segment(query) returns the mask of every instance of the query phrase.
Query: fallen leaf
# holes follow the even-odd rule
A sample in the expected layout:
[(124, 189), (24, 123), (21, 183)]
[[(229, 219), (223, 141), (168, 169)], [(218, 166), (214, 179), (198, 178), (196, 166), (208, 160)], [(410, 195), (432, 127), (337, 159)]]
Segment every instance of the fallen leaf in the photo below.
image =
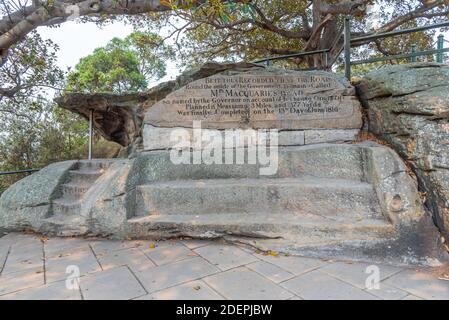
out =
[(279, 256), (279, 253), (276, 251), (269, 250), (268, 252), (268, 256), (269, 255), (276, 257)]

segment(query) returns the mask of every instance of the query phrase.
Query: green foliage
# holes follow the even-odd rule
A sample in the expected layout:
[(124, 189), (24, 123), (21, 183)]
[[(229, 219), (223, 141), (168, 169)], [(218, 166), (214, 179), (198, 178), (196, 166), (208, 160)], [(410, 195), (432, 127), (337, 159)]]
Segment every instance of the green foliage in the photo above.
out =
[[(313, 33), (327, 15), (314, 11), (316, 2), (305, 0), (296, 1), (290, 0), (280, 0), (264, 1), (260, 0), (223, 2), (218, 0), (208, 1), (198, 6), (182, 1), (169, 0), (167, 5), (174, 4), (177, 10), (163, 13), (154, 13), (147, 15), (145, 23), (140, 16), (138, 21), (132, 20), (133, 25), (146, 26), (154, 30), (172, 27), (177, 38), (179, 53), (183, 65), (194, 66), (211, 60), (222, 61), (250, 61), (266, 57), (327, 48), (337, 48), (342, 45), (343, 18), (348, 14), (352, 15), (352, 32), (359, 35), (375, 32), (381, 32), (439, 22), (448, 18), (447, 6), (442, 5), (426, 11), (410, 14), (425, 5), (430, 5), (434, 1), (402, 0), (375, 0), (367, 1), (369, 5), (374, 5), (374, 10), (367, 12), (348, 13), (336, 10), (321, 32)], [(404, 35), (353, 49), (354, 59), (375, 57), (385, 54), (409, 52), (412, 44), (417, 44), (420, 49), (428, 49), (432, 47), (432, 32), (421, 32), (410, 35)], [(318, 55), (311, 59), (292, 59), (276, 62), (276, 66), (292, 68), (304, 68), (322, 65), (324, 59)], [(341, 65), (343, 60), (335, 54), (340, 50), (333, 50), (329, 58), (337, 67)], [(351, 1), (338, 0), (340, 1), (321, 1), (331, 5), (348, 3)], [(184, 32), (184, 36), (178, 36), (178, 31)], [(380, 65), (396, 62), (388, 61)]]
[[(10, 120), (8, 126), (8, 131), (0, 136), (0, 171), (11, 171), (34, 168), (41, 168), (46, 166), (51, 163), (71, 159), (85, 158), (87, 155), (87, 124), (85, 120), (74, 114), (56, 107), (56, 106), (47, 103), (40, 108), (45, 111), (29, 112), (29, 117), (25, 118), (18, 117)], [(25, 175), (9, 175), (7, 176), (0, 176), (0, 193), (4, 191), (9, 185), (22, 178)]]
[(162, 44), (162, 39), (153, 33), (135, 32), (124, 39), (114, 38), (104, 48), (97, 48), (92, 54), (81, 59), (73, 71), (68, 74), (66, 91), (87, 92), (91, 93), (100, 92), (110, 92), (117, 93), (134, 92), (146, 89), (148, 82), (152, 79), (156, 80), (162, 78), (166, 73), (166, 66), (164, 59), (170, 58), (173, 54), (171, 48)]

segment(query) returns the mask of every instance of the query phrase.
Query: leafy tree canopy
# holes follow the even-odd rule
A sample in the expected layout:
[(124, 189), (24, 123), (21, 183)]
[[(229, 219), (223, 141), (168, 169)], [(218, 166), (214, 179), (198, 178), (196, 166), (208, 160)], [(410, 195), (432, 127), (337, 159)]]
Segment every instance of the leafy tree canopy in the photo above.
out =
[(90, 55), (81, 59), (73, 71), (68, 74), (66, 90), (80, 92), (111, 92), (115, 93), (134, 92), (146, 89), (149, 81), (161, 79), (166, 73), (166, 65), (164, 60), (173, 56), (173, 53), (170, 47), (163, 44), (162, 40), (159, 36), (152, 33), (138, 32), (134, 32), (124, 39), (114, 38), (104, 47), (98, 48)]

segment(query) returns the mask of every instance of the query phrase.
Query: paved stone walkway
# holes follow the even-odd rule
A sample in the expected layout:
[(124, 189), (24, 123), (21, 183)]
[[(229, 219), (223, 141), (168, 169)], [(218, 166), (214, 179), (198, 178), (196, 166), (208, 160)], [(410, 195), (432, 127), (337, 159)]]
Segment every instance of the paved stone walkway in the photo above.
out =
[[(388, 299), (449, 299), (449, 281), (438, 279), (446, 277), (444, 270), (416, 270), (387, 266), (322, 260), (303, 257), (281, 256), (274, 252), (266, 255), (244, 247), (217, 242), (192, 240), (155, 242), (147, 241), (118, 241), (87, 239), (42, 239), (35, 235), (9, 234), (0, 239), (0, 299), (202, 299)], [(377, 273), (381, 283), (375, 281)], [(374, 288), (367, 288), (367, 283)]]

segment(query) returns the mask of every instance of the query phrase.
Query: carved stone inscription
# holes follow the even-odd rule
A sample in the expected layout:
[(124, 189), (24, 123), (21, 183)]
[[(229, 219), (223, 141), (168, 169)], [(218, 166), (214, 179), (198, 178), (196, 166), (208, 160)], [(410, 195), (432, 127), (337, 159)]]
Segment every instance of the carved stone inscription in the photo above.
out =
[(191, 127), (194, 120), (201, 120), (203, 128), (268, 128), (291, 129), (332, 128), (360, 128), (361, 124), (360, 106), (358, 100), (352, 95), (354, 91), (350, 86), (345, 84), (333, 74), (322, 73), (299, 72), (283, 74), (265, 72), (256, 74), (246, 73), (234, 75), (217, 75), (195, 81), (172, 93), (154, 105), (146, 114), (145, 122), (155, 126), (170, 127), (176, 126)]

